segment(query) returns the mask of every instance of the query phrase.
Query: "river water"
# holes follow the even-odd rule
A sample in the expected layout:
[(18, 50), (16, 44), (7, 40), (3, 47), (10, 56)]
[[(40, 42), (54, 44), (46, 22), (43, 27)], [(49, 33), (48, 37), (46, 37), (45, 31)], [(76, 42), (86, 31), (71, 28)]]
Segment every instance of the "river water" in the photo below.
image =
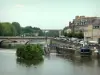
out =
[(87, 58), (75, 59), (65, 58), (58, 56), (55, 55), (57, 54), (50, 54), (50, 56), (46, 56), (44, 57), (44, 61), (41, 63), (37, 65), (27, 66), (22, 64), (18, 64), (16, 60), (16, 56), (15, 54), (16, 50), (2, 49), (0, 49), (0, 75), (100, 75), (100, 61), (96, 59)]

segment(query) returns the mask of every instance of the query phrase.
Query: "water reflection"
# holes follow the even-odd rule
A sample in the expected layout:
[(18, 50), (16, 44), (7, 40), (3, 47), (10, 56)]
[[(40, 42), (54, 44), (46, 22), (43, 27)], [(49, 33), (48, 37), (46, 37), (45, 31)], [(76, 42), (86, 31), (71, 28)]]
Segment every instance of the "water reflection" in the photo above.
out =
[(99, 59), (90, 57), (81, 57), (67, 56), (59, 56), (62, 60), (63, 58), (67, 61), (71, 62), (73, 65), (78, 66), (83, 66), (92, 67), (96, 66), (100, 67), (100, 57)]
[(100, 67), (100, 57), (97, 62), (98, 64), (99, 62), (98, 67)]
[(18, 58), (16, 60), (17, 64), (24, 66), (29, 67), (33, 65), (38, 65), (42, 63), (43, 63), (44, 60), (26, 60)]
[(83, 65), (86, 66), (93, 66), (94, 63), (92, 62), (94, 62), (92, 58), (90, 57), (83, 57), (79, 58), (75, 58), (74, 62), (73, 60), (74, 65), (83, 66)]

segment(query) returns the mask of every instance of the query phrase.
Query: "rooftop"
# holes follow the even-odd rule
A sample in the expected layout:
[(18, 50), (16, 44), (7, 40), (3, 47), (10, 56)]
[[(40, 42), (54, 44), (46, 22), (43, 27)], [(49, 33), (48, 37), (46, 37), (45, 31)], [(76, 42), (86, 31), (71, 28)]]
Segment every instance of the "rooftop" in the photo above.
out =
[(93, 25), (100, 25), (100, 18), (96, 18), (98, 19), (94, 19), (92, 22)]

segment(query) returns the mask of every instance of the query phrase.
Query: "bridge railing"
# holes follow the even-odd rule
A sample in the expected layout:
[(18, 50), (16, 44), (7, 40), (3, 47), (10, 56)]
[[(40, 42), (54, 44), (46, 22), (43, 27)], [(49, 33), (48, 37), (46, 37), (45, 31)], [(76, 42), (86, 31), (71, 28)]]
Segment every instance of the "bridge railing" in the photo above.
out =
[(9, 39), (7, 38), (14, 39), (19, 39), (17, 38), (21, 39), (20, 38), (33, 39), (37, 38), (41, 39), (48, 38), (52, 38), (54, 37), (50, 37), (38, 36), (39, 37), (27, 36), (24, 37), (20, 36), (0, 36), (0, 39)]

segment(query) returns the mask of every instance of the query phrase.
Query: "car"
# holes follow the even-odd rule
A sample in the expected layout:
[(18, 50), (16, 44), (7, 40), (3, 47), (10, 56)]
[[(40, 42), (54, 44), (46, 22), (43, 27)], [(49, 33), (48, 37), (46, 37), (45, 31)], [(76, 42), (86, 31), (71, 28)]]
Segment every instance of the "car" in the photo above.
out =
[(86, 45), (87, 45), (87, 42), (85, 41), (80, 41), (79, 44)]
[(65, 38), (64, 38), (60, 38), (64, 41), (68, 40)]
[(78, 39), (76, 38), (71, 38), (71, 41), (76, 41)]

